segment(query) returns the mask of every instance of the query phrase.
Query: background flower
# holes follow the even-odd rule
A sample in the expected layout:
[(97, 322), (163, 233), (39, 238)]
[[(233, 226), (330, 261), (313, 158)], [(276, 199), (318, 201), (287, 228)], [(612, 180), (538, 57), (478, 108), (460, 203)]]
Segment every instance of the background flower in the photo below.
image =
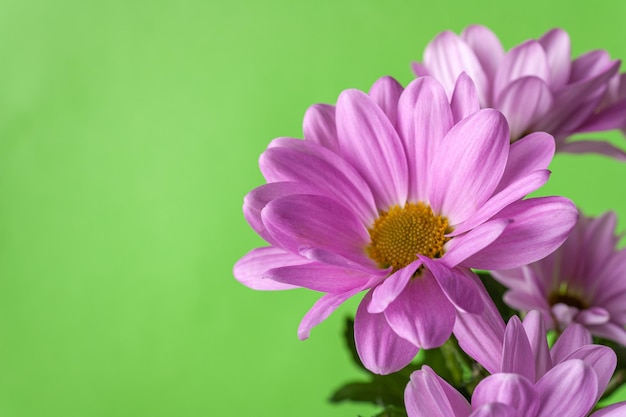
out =
[(462, 72), (468, 73), (477, 85), (482, 107), (496, 108), (504, 113), (511, 128), (511, 141), (516, 140), (532, 131), (546, 131), (553, 135), (557, 143), (557, 151), (602, 153), (626, 161), (626, 153), (607, 142), (591, 141), (568, 141), (568, 137), (575, 133), (626, 128), (626, 89), (623, 84), (623, 76), (617, 73), (621, 61), (611, 59), (606, 51), (596, 50), (584, 54), (572, 60), (569, 34), (560, 28), (546, 32), (539, 40), (529, 40), (505, 52), (497, 36), (485, 26), (471, 25), (458, 36), (450, 31), (442, 32), (426, 47), (422, 63), (413, 63), (413, 69), (418, 76), (430, 75), (441, 81), (450, 95), (456, 78)]
[(535, 309), (541, 311), (549, 327), (562, 330), (573, 322), (580, 323), (586, 327), (595, 335), (613, 340), (626, 346), (626, 250), (616, 248), (621, 236), (615, 234), (617, 220), (614, 212), (608, 212), (596, 218), (581, 215), (579, 221), (566, 241), (557, 251), (541, 260), (526, 266), (509, 270), (494, 271), (492, 275), (509, 289), (504, 296), (505, 301), (512, 307), (524, 311)]

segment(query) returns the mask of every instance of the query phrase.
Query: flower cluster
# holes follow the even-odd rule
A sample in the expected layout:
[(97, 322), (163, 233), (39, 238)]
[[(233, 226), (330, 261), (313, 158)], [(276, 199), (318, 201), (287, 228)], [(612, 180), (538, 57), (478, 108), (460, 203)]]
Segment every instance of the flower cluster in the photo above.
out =
[[(569, 36), (558, 28), (505, 52), (496, 36), (484, 26), (470, 26), (460, 36), (444, 31), (426, 47), (423, 62), (412, 64), (418, 77), (404, 88), (392, 77), (379, 78), (367, 93), (349, 89), (340, 94), (335, 105), (317, 104), (309, 108), (304, 117), (304, 139), (279, 137), (271, 142), (258, 161), (266, 183), (251, 191), (244, 199), (245, 220), (269, 245), (250, 251), (235, 264), (234, 277), (249, 288), (261, 290), (304, 288), (324, 293), (302, 320), (297, 335), (303, 340), (345, 300), (364, 292), (354, 319), (354, 336), (357, 352), (364, 366), (375, 374), (391, 374), (410, 364), (420, 349), (437, 349), (454, 335), (464, 352), (492, 375), (477, 379), (469, 402), (427, 365), (413, 374), (404, 394), (408, 416), (586, 416), (603, 394), (617, 364), (613, 349), (592, 343), (591, 334), (626, 345), (626, 251), (617, 249), (616, 217), (612, 212), (596, 219), (583, 216), (572, 202), (562, 197), (526, 198), (549, 179), (548, 167), (555, 152), (596, 152), (626, 161), (626, 152), (602, 141), (570, 141), (573, 133), (626, 128), (626, 90), (618, 73), (619, 61), (611, 60), (605, 51), (594, 51), (571, 61)], [(510, 306), (527, 313), (523, 322), (515, 315), (506, 327), (493, 299), (475, 273), (476, 269), (493, 271), (493, 276), (509, 289), (503, 298)], [(626, 405), (616, 405), (595, 413), (594, 417), (623, 415)], [(549, 328), (561, 335), (550, 350), (546, 337)]]

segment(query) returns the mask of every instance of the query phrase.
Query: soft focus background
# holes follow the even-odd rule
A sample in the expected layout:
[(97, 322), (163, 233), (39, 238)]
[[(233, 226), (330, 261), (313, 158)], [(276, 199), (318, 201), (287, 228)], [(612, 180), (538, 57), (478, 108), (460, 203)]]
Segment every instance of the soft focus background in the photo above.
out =
[[(426, 43), (445, 28), (458, 32), (472, 22), (490, 26), (508, 48), (558, 25), (571, 33), (574, 56), (594, 48), (606, 48), (614, 58), (626, 58), (626, 5), (623, 1), (589, 2), (530, 0), (523, 2), (477, 1), (263, 1), (77, 1), (0, 1), (0, 334), (0, 417), (54, 417), (341, 416), (372, 415), (374, 407), (327, 404), (327, 396), (343, 382), (365, 378), (352, 364), (340, 338), (345, 316), (353, 312), (358, 300), (354, 300), (313, 331), (311, 339), (301, 343), (296, 336), (297, 324), (319, 295), (305, 290), (279, 293), (255, 292), (234, 281), (231, 270), (236, 259), (263, 242), (249, 229), (241, 213), (243, 195), (263, 182), (256, 160), (269, 141), (276, 136), (301, 136), (302, 115), (309, 104), (334, 101), (343, 88), (367, 89), (380, 76), (390, 74), (405, 84), (413, 78), (408, 63), (420, 58)], [(614, 208), (621, 217), (620, 230), (626, 230), (625, 165), (595, 156), (558, 156), (553, 163), (553, 177), (541, 193), (567, 195), (592, 215)], [(615, 143), (626, 144), (619, 134), (611, 135)]]

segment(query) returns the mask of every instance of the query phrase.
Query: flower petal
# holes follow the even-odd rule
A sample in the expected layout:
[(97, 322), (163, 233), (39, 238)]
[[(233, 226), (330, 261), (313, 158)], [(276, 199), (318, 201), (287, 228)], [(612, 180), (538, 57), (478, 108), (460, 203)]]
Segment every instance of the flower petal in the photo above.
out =
[(263, 278), (264, 274), (267, 270), (281, 266), (306, 264), (307, 260), (297, 255), (287, 252), (282, 249), (274, 247), (262, 247), (251, 250), (234, 265), (233, 272), (236, 279), (247, 287), (257, 290), (283, 290), (297, 288), (297, 286), (286, 284)]
[(533, 172), (540, 170), (544, 170), (548, 168), (554, 156), (555, 150), (555, 142), (552, 136), (543, 132), (534, 132), (518, 140), (511, 144), (506, 167), (503, 176), (496, 190), (498, 192), (504, 189), (519, 179), (524, 177)]
[(543, 48), (539, 42), (535, 40), (529, 40), (511, 49), (502, 60), (495, 77), (494, 82), (494, 101), (498, 102), (500, 94), (510, 83), (520, 78), (527, 76), (534, 76), (549, 82), (550, 74), (546, 54)]
[(530, 345), (534, 359), (531, 363), (535, 363), (535, 378), (540, 379), (548, 370), (552, 368), (552, 362), (546, 336), (546, 327), (541, 313), (537, 310), (533, 310), (528, 312), (522, 323)]
[(446, 31), (441, 33), (432, 41), (427, 46), (424, 53), (424, 65), (432, 75), (442, 83), (448, 96), (451, 97), (454, 86), (459, 75), (465, 71), (476, 84), (482, 104), (486, 102), (487, 82), (487, 78), (483, 69), (477, 57), (467, 43), (451, 31)]
[(311, 329), (323, 321), (337, 308), (348, 299), (360, 291), (362, 289), (356, 289), (348, 292), (336, 294), (330, 293), (321, 297), (305, 315), (301, 321), (298, 330), (298, 338), (303, 341), (309, 337)]
[(504, 336), (502, 359), (501, 372), (518, 374), (523, 376), (530, 381), (535, 381), (535, 368), (528, 365), (534, 363), (534, 356), (525, 330), (520, 320), (517, 316), (513, 316), (508, 322)]
[(597, 140), (579, 140), (567, 142), (559, 146), (558, 150), (565, 153), (580, 154), (593, 153), (610, 157), (620, 161), (626, 161), (626, 152), (620, 149), (608, 142)]
[(422, 77), (411, 82), (401, 95), (398, 106), (398, 128), (406, 151), (409, 173), (409, 200), (416, 201), (426, 201), (426, 178), (432, 175), (431, 171), (432, 159), (444, 137), (453, 125), (453, 118), (448, 99), (440, 83), (430, 77)]
[(515, 409), (508, 405), (500, 403), (489, 403), (491, 404), (486, 404), (476, 409), (471, 413), (469, 417), (521, 417), (519, 413)]
[(269, 232), (285, 249), (297, 253), (301, 247), (314, 247), (328, 250), (361, 264), (368, 265), (374, 264), (367, 256), (364, 249), (369, 241), (369, 236), (365, 228), (350, 210), (336, 201), (328, 197), (316, 195), (303, 194), (278, 198), (266, 205), (261, 214), (263, 223)]
[(446, 297), (429, 271), (423, 270), (421, 276), (412, 279), (398, 296), (387, 308), (384, 312), (389, 324), (398, 335), (419, 347), (427, 349), (441, 346), (451, 335), (455, 320), (456, 312), (454, 307)]
[(421, 370), (416, 371), (411, 374), (410, 381), (405, 390), (404, 398), (407, 411), (409, 417), (467, 417), (471, 411), (471, 407), (462, 395), (440, 377), (429, 367), (424, 365)]
[(369, 185), (375, 198), (376, 206), (380, 209), (386, 209), (393, 205), (405, 203), (407, 195), (408, 181), (406, 156), (400, 140), (393, 126), (381, 108), (366, 94), (357, 90), (345, 90), (338, 98), (336, 112), (337, 127), (340, 148), (342, 153), (351, 165), (355, 167)]
[(626, 413), (626, 402), (621, 402), (614, 404), (610, 405), (592, 414), (590, 417), (623, 417)]
[(368, 186), (361, 176), (341, 157), (329, 150), (311, 142), (287, 138), (279, 138), (274, 140), (260, 158), (259, 163), (260, 168), (268, 182), (290, 181), (316, 186), (328, 195), (343, 203), (346, 207), (350, 207), (364, 224), (371, 224), (377, 216), (377, 211), (372, 194)]
[(438, 175), (430, 174), (427, 192), (433, 210), (439, 211), (448, 217), (450, 223), (453, 227), (465, 220), (477, 211), (480, 207), (493, 193), (504, 171), (509, 149), (509, 132), (506, 120), (501, 113), (491, 109), (483, 109), (464, 119), (453, 127), (445, 137), (434, 156), (432, 166)]
[[(488, 79), (494, 79), (498, 67), (505, 54), (504, 50), (497, 36), (489, 29), (480, 25), (469, 25), (461, 34), (461, 38), (468, 44), (475, 54), (479, 61)], [(483, 107), (488, 107), (491, 102), (483, 103)]]
[(530, 380), (521, 375), (513, 373), (498, 373), (489, 376), (482, 380), (476, 387), (472, 396), (472, 407), (477, 408), (490, 403), (500, 403), (508, 405), (517, 410), (520, 416), (535, 416), (539, 406), (539, 394), (534, 386), (534, 380)]
[(471, 257), (464, 263), (478, 269), (510, 269), (534, 262), (548, 255), (560, 246), (565, 240), (576, 223), (578, 216), (578, 211), (571, 201), (561, 197), (544, 197), (519, 201), (510, 205), (493, 218), (512, 219), (513, 221), (498, 238), (488, 247)]
[(369, 95), (371, 98), (384, 112), (393, 125), (396, 124), (398, 108), (398, 102), (403, 89), (402, 85), (392, 77), (386, 75), (385, 77), (379, 78), (373, 85), (369, 91)]
[(312, 262), (306, 264), (291, 266), (283, 266), (267, 270), (264, 274), (264, 279), (270, 279), (274, 281), (294, 286), (308, 288), (316, 291), (338, 293), (346, 292), (356, 288), (360, 288), (367, 284), (371, 276), (362, 272), (339, 267)]
[(550, 352), (553, 364), (557, 364), (564, 360), (569, 355), (576, 350), (592, 343), (591, 335), (583, 326), (574, 323), (566, 328), (554, 344)]
[(546, 52), (547, 61), (550, 69), (550, 84), (553, 90), (562, 87), (569, 81), (571, 65), (571, 47), (569, 35), (563, 29), (557, 28), (549, 31), (540, 38), (539, 42)]
[(303, 131), (305, 140), (316, 143), (334, 152), (339, 151), (335, 118), (335, 106), (326, 104), (314, 104), (308, 108), (304, 115), (303, 124)]
[(369, 303), (368, 310), (371, 313), (382, 313), (398, 296), (404, 289), (416, 271), (422, 264), (421, 260), (417, 260), (392, 274), (373, 290), (373, 294), (371, 302)]
[(461, 311), (473, 314), (480, 314), (483, 309), (482, 299), (479, 293), (485, 289), (479, 285), (471, 278), (474, 274), (471, 270), (464, 268), (450, 268), (442, 263), (423, 256), (419, 256), (425, 266), (430, 270), (448, 299)]
[(450, 107), (452, 112), (454, 123), (457, 123), (461, 120), (476, 112), (480, 109), (480, 103), (478, 99), (478, 93), (474, 83), (468, 75), (464, 72), (462, 72), (456, 82), (450, 103)]
[(377, 374), (387, 374), (399, 371), (411, 362), (420, 349), (396, 334), (388, 324), (383, 313), (372, 314), (367, 311), (373, 292), (369, 291), (362, 300), (357, 310), (354, 322), (354, 334), (357, 352), (364, 366), (369, 370)]
[(505, 329), (505, 324), (493, 301), (487, 293), (478, 277), (473, 277), (474, 281), (483, 288), (479, 293), (482, 299), (483, 309), (482, 313), (477, 315), (468, 313), (458, 312), (454, 328), (454, 333), (462, 350), (475, 360), (491, 373), (495, 373), (500, 371), (500, 359), (502, 356), (502, 347)]
[(600, 399), (606, 388), (615, 370), (617, 363), (617, 358), (615, 352), (610, 348), (606, 346), (594, 345), (590, 344), (577, 349), (564, 358), (563, 361), (574, 359), (579, 359), (592, 368), (598, 379), (598, 389), (596, 399), (596, 401)]
[(537, 382), (536, 387), (540, 397), (540, 409), (536, 417), (581, 417), (587, 415), (595, 403), (595, 396), (598, 384), (594, 371), (581, 360), (574, 359), (563, 362), (551, 369)]
[(509, 124), (510, 130), (510, 135), (513, 140), (520, 138), (526, 132), (533, 129), (538, 120), (545, 116), (553, 107), (554, 100), (553, 95), (545, 80), (534, 76), (526, 76), (511, 82), (503, 88), (496, 101), (495, 107), (504, 114)]

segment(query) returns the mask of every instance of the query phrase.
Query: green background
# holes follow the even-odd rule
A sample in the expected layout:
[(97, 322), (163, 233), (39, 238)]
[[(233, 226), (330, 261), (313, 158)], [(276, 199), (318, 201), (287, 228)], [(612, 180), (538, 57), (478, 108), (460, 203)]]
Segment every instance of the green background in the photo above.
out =
[[(300, 136), (304, 109), (316, 102), (333, 103), (342, 88), (368, 89), (379, 76), (390, 74), (405, 84), (412, 79), (409, 62), (420, 57), (427, 42), (445, 28), (458, 32), (472, 22), (491, 26), (507, 48), (559, 25), (572, 35), (574, 56), (594, 48), (606, 48), (614, 58), (626, 57), (626, 2), (550, 1), (314, 1), (100, 1), (0, 1), (0, 417), (40, 417), (349, 416), (373, 414), (374, 408), (357, 405), (330, 406), (325, 399), (343, 382), (364, 377), (351, 363), (340, 338), (344, 317), (354, 311), (357, 299), (347, 304), (301, 342), (296, 338), (297, 323), (319, 295), (309, 291), (255, 292), (235, 282), (231, 271), (235, 260), (262, 242), (248, 227), (241, 213), (243, 195), (263, 182), (256, 160), (272, 137)], [(553, 177), (541, 193), (567, 195), (592, 215), (614, 208), (623, 219), (626, 214), (623, 183), (626, 165), (602, 157), (562, 155), (553, 161)], [(619, 134), (611, 134), (614, 143), (626, 144)]]

